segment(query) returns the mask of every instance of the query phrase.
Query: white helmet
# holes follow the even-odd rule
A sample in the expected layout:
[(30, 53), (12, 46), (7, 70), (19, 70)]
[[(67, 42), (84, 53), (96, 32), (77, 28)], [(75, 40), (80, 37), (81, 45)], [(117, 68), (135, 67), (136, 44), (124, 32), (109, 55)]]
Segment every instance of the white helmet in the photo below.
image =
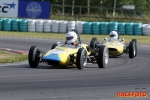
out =
[(111, 31), (110, 34), (110, 38), (118, 39), (118, 33), (115, 31)]
[(67, 33), (66, 36), (67, 43), (71, 44), (72, 43), (76, 41), (77, 39), (77, 34), (73, 31), (71, 31)]

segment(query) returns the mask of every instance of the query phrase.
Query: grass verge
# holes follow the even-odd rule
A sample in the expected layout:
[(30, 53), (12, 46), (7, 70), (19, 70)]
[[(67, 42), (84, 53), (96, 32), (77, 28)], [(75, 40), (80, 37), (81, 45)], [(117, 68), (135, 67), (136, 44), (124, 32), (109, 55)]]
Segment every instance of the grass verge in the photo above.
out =
[[(57, 41), (61, 40), (65, 40), (65, 33), (45, 33), (29, 32), (14, 32), (10, 31), (12, 32), (4, 31), (0, 31), (0, 36), (8, 37), (12, 37), (27, 38), (33, 38), (46, 39), (50, 39), (59, 40)], [(120, 35), (120, 38), (124, 38), (126, 42), (130, 42), (132, 39), (136, 39), (138, 40), (138, 44), (141, 45), (150, 45), (150, 36), (144, 36), (128, 35)], [(97, 35), (85, 34), (81, 34), (81, 40), (86, 42), (91, 40), (92, 37), (97, 37), (99, 41), (104, 41), (104, 37), (109, 37), (109, 35)]]
[(0, 64), (9, 63), (19, 62), (27, 60), (27, 55), (19, 54), (8, 52), (0, 50)]

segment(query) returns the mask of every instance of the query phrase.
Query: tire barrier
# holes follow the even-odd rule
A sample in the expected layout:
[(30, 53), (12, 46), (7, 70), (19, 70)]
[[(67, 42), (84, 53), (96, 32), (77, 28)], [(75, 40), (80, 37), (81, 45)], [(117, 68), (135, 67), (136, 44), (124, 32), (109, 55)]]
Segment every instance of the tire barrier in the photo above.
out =
[(43, 32), (48, 33), (52, 32), (57, 33), (65, 33), (73, 29), (77, 29), (79, 33), (92, 34), (98, 34), (105, 35), (109, 34), (109, 32), (113, 30), (117, 30), (119, 31), (121, 35), (150, 35), (150, 24), (135, 23), (131, 22), (92, 22), (76, 21), (72, 21), (58, 20), (54, 20), (32, 19), (27, 19), (29, 20), (24, 19), (6, 18), (0, 18), (0, 30), (3, 31), (14, 31), (31, 32)]
[(118, 30), (118, 22), (109, 22), (109, 33), (114, 30)]
[(101, 34), (104, 35), (109, 34), (108, 29), (109, 31), (109, 26), (108, 28), (109, 23), (107, 22), (101, 22), (100, 26)]
[(52, 25), (52, 32), (57, 33), (59, 32), (59, 21), (57, 20), (53, 20), (51, 21)]
[(33, 19), (28, 19), (28, 32), (35, 32), (35, 20)]
[(83, 29), (84, 25), (85, 22), (81, 21), (76, 21), (76, 25), (75, 23), (76, 29), (77, 29), (79, 33), (83, 33)]
[(126, 34), (129, 35), (134, 35), (133, 32), (134, 34), (133, 29), (133, 23), (132, 22), (128, 22), (128, 24), (127, 22), (125, 26)]
[(68, 31), (72, 31), (71, 30), (76, 28), (75, 25), (75, 21), (68, 21), (67, 23)]
[(133, 26), (134, 31), (134, 35), (142, 35), (142, 23), (134, 23)]
[(123, 35), (125, 34), (125, 22), (119, 22), (118, 25), (118, 30), (122, 36)]
[(19, 19), (12, 19), (11, 22), (12, 27), (12, 31), (19, 31), (19, 24), (18, 26), (19, 22)]
[(24, 19), (20, 19), (19, 22), (19, 30), (22, 32), (27, 32), (28, 30), (28, 20)]
[(3, 23), (3, 30), (6, 31), (11, 31), (11, 19), (9, 18), (4, 18)]
[(150, 35), (150, 24), (143, 24), (142, 27), (143, 31), (143, 35)]
[(100, 34), (100, 22), (93, 22), (92, 25), (92, 34)]
[(3, 26), (2, 28), (3, 24), (3, 19), (0, 19), (0, 30), (2, 30)]
[(85, 22), (84, 25), (83, 30), (85, 34), (91, 34), (92, 32), (92, 22)]
[(39, 19), (38, 18), (35, 22), (35, 28), (36, 32), (43, 32), (43, 20)]
[(59, 32), (62, 33), (66, 33), (67, 31), (67, 21), (63, 20), (60, 20), (59, 25)]
[(44, 32), (47, 33), (51, 32), (51, 20), (43, 20), (43, 22)]

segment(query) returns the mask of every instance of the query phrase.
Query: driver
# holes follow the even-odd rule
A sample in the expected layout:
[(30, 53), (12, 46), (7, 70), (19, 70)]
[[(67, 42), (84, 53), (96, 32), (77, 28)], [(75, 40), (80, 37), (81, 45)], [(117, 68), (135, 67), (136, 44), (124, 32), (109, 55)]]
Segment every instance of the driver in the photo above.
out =
[(111, 31), (110, 34), (110, 39), (119, 39), (119, 36), (117, 35), (119, 35), (117, 31)]
[(76, 43), (77, 39), (77, 34), (73, 31), (71, 31), (67, 33), (66, 36), (66, 41), (67, 39), (66, 43), (73, 46), (77, 46), (77, 41)]

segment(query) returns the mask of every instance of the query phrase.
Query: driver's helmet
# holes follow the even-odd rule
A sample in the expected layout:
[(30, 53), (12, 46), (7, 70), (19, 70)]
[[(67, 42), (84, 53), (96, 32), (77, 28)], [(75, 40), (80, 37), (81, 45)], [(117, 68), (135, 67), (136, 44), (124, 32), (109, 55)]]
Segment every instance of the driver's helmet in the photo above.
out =
[(118, 39), (118, 35), (117, 31), (111, 31), (110, 34), (110, 38), (114, 39)]
[(70, 44), (76, 41), (77, 41), (77, 34), (73, 31), (71, 31), (67, 33), (66, 36), (67, 43)]

